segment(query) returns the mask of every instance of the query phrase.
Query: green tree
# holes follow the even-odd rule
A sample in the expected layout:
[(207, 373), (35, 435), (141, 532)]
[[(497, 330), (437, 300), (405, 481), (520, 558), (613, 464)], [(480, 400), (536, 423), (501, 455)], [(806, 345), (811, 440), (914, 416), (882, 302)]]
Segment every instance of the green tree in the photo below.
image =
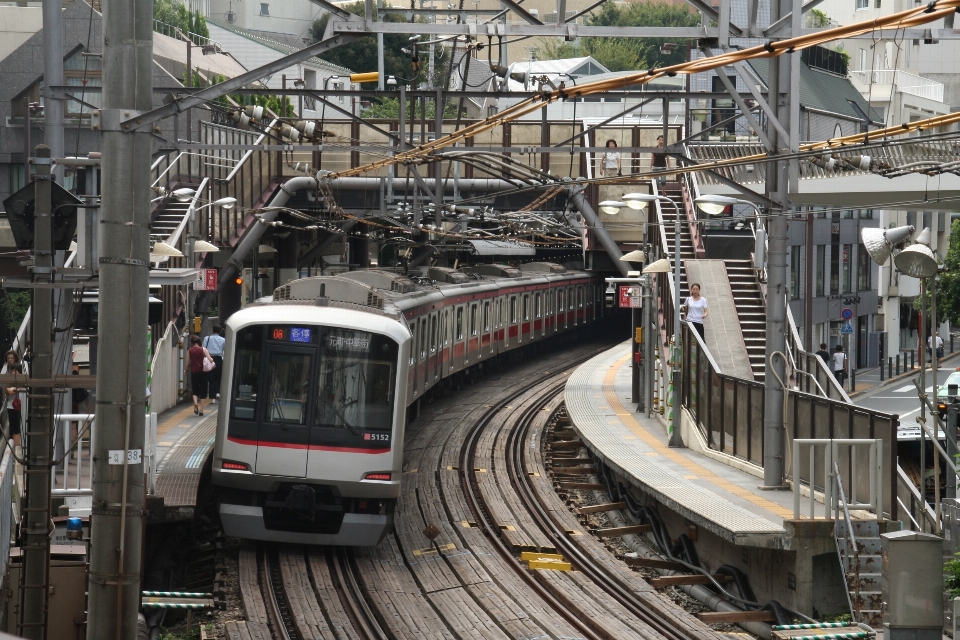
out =
[[(666, 39), (653, 38), (585, 37), (571, 43), (558, 39), (542, 39), (542, 58), (547, 59), (557, 59), (586, 56), (591, 56), (613, 72), (666, 66), (683, 62), (686, 57), (685, 46), (675, 46), (670, 53), (661, 53), (662, 44), (668, 43)], [(684, 5), (674, 5), (661, 2), (636, 3), (609, 3), (602, 5), (599, 11), (588, 19), (587, 24), (595, 26), (693, 27), (699, 24), (700, 16)]]
[(11, 330), (15, 333), (19, 328), (27, 311), (31, 305), (32, 295), (30, 291), (8, 292), (0, 300), (0, 312), (6, 324), (6, 328)]
[(938, 320), (948, 321), (952, 324), (960, 323), (960, 219), (952, 221), (950, 240), (944, 268), (939, 275), (937, 289), (937, 310)]
[[(386, 76), (396, 76), (399, 83), (408, 78), (407, 84), (427, 82), (428, 65), (428, 47), (421, 47), (419, 59), (419, 73), (413, 70), (411, 54), (402, 53), (404, 48), (411, 50), (409, 36), (401, 34), (384, 34), (384, 71)], [(377, 40), (371, 33), (371, 36), (359, 39), (322, 54), (320, 58), (349, 69), (357, 73), (378, 71)], [(435, 77), (432, 84), (445, 86), (447, 63), (450, 56), (438, 45), (435, 49)], [(321, 41), (329, 19), (329, 14), (325, 14), (313, 22), (310, 33), (314, 41)], [(355, 15), (364, 15), (364, 5), (361, 1), (342, 7)], [(403, 16), (395, 14), (383, 15), (383, 22), (406, 22)], [(363, 89), (376, 89), (376, 83), (364, 83)]]
[[(384, 98), (378, 103), (373, 104), (362, 112), (362, 117), (370, 119), (397, 119), (400, 113), (399, 98)], [(444, 107), (444, 119), (455, 119), (457, 114), (457, 102), (449, 99)], [(416, 107), (412, 104), (408, 104), (407, 111), (407, 117), (416, 120), (421, 119), (421, 112), (420, 101), (416, 101)], [(431, 120), (436, 116), (436, 100), (426, 100), (426, 119)]]
[(192, 37), (196, 44), (200, 44), (201, 38), (209, 38), (209, 31), (204, 17), (198, 12), (191, 12), (180, 0), (154, 0), (154, 19), (166, 25), (177, 27), (185, 33), (191, 33), (198, 37)]

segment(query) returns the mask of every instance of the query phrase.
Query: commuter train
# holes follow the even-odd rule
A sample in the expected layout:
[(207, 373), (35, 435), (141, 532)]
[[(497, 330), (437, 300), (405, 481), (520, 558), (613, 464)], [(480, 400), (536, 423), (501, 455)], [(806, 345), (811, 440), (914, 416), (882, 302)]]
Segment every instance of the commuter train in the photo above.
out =
[(367, 270), (295, 280), (278, 288), (271, 299), (263, 299), (232, 315), (226, 323), (224, 374), (211, 478), (219, 493), (221, 523), (227, 536), (282, 542), (360, 546), (375, 545), (390, 531), (400, 487), (404, 433), (408, 408), (433, 387), (502, 354), (593, 322), (602, 312), (602, 278), (549, 263), (529, 263), (517, 268), (483, 265), (463, 270), (431, 268), (428, 278), (412, 278), (387, 270)]

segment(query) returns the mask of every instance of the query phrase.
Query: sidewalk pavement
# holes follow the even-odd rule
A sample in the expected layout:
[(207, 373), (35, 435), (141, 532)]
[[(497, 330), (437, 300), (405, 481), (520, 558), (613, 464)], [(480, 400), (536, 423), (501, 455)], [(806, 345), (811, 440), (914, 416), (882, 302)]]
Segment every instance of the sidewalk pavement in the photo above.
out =
[[(915, 361), (915, 367), (911, 370), (907, 361), (905, 369), (901, 360), (901, 368), (899, 376), (895, 373), (896, 369), (894, 367), (891, 377), (887, 377), (885, 369), (881, 380), (881, 367), (865, 368), (856, 370), (855, 390), (849, 390), (851, 379), (846, 380), (847, 392), (851, 399), (861, 396), (889, 384), (898, 383), (919, 372), (919, 363)], [(944, 358), (939, 359), (939, 368), (960, 367), (960, 352), (947, 353)]]

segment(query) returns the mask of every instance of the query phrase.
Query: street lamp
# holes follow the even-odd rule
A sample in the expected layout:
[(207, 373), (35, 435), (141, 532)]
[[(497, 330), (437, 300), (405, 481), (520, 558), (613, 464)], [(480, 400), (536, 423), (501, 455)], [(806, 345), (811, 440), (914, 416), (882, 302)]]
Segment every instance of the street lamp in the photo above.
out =
[[(624, 200), (630, 208), (637, 210), (645, 209), (651, 202), (664, 201), (671, 203), (675, 213), (674, 282), (674, 316), (675, 364), (672, 374), (674, 389), (674, 406), (673, 419), (671, 425), (669, 446), (674, 447), (683, 446), (680, 430), (679, 383), (679, 357), (681, 341), (680, 322), (680, 262), (681, 240), (681, 210), (676, 201), (667, 196), (643, 193), (631, 193), (623, 196)], [(658, 261), (644, 268), (643, 273), (665, 273), (669, 271), (669, 262)]]
[(612, 216), (618, 214), (621, 209), (628, 205), (624, 202), (613, 200), (599, 202), (599, 207), (601, 211)]

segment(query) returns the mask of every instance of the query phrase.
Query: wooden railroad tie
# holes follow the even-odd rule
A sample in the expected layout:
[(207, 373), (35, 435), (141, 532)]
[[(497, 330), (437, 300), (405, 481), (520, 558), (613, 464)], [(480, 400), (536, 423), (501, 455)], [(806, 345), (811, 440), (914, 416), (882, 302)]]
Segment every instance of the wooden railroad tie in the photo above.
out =
[(594, 530), (593, 534), (597, 537), (601, 538), (618, 537), (626, 535), (635, 534), (648, 533), (652, 531), (652, 526), (648, 524), (641, 524), (639, 525), (632, 525)]
[(587, 506), (578, 508), (578, 513), (586, 515), (587, 514), (601, 513), (616, 510), (622, 510), (627, 508), (628, 506), (626, 502), (616, 502), (607, 504)]
[(600, 490), (606, 490), (607, 488), (606, 484), (579, 482), (559, 482), (559, 488), (561, 489)]
[(552, 442), (549, 446), (555, 450), (559, 450), (578, 449), (584, 446), (583, 440), (576, 439), (578, 440), (564, 441), (556, 441)]
[[(650, 579), (649, 583), (655, 587), (678, 586), (704, 584), (712, 584), (711, 577), (705, 575), (697, 574), (695, 575), (688, 575), (666, 576)], [(732, 577), (724, 575), (713, 575), (712, 579), (719, 583), (723, 583), (733, 581)]]
[(750, 610), (752, 611), (735, 611), (705, 612), (697, 614), (695, 616), (705, 623), (710, 624), (752, 622), (776, 622), (776, 615), (771, 611)]
[(595, 475), (597, 472), (594, 467), (552, 467), (551, 470), (554, 474), (561, 475)]
[(683, 571), (689, 569), (681, 563), (670, 561), (637, 557), (627, 556), (623, 559), (628, 566), (643, 567), (647, 568), (668, 570)]

